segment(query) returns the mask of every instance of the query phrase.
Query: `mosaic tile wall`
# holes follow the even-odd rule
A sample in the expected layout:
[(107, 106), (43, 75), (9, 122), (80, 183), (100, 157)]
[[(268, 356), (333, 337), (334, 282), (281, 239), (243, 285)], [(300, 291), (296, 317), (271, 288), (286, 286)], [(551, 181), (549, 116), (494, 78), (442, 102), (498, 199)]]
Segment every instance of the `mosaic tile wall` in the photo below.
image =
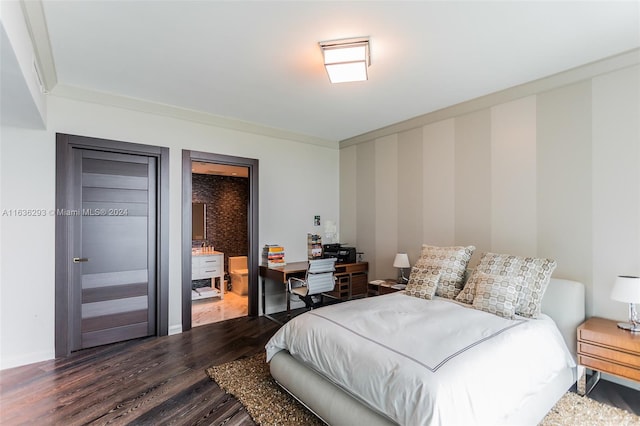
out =
[[(232, 177), (202, 174), (192, 174), (192, 202), (207, 204), (206, 217), (206, 244), (216, 250), (224, 253), (225, 271), (228, 271), (228, 256), (235, 256), (248, 255), (248, 234), (247, 230), (248, 218), (249, 182), (247, 178)], [(193, 240), (193, 247), (201, 246), (202, 242)]]

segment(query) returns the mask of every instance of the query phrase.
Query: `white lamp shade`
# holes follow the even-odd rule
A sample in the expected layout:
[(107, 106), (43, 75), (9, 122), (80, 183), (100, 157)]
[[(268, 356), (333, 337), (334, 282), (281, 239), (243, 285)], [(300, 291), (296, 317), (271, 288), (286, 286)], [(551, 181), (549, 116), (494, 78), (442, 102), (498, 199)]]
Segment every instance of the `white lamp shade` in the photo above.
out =
[(627, 303), (640, 303), (640, 277), (634, 276), (618, 276), (614, 284), (611, 294), (611, 298), (614, 300)]
[(397, 253), (394, 260), (393, 266), (397, 268), (406, 268), (410, 267), (410, 264), (408, 256), (406, 253)]

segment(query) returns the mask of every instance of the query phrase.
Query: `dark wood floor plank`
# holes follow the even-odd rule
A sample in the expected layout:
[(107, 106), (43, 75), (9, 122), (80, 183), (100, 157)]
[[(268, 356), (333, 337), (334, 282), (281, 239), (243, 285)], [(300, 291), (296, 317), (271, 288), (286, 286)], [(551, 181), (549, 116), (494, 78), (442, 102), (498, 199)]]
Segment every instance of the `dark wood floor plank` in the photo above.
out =
[[(22, 389), (22, 392), (11, 396), (8, 401), (17, 398), (28, 404), (36, 403), (39, 398), (56, 398), (58, 403), (57, 412), (63, 412), (70, 404), (77, 408), (82, 405), (81, 401), (101, 400), (112, 397), (114, 392), (121, 392), (132, 385), (136, 381), (145, 387), (146, 381), (136, 379), (145, 372), (151, 370), (160, 375), (159, 380), (163, 380), (164, 369), (155, 369), (159, 364), (156, 358), (157, 354), (142, 353), (137, 356), (129, 352), (121, 352), (119, 356), (109, 356), (98, 364), (84, 360), (76, 369), (65, 369), (59, 376), (50, 373), (42, 376), (37, 384), (39, 391), (37, 395), (29, 391), (28, 387)], [(180, 370), (174, 374), (187, 370), (182, 366)]]
[[(95, 424), (176, 425), (210, 425), (243, 426), (254, 424), (247, 412), (237, 400), (226, 393), (206, 376), (206, 368), (255, 354), (263, 350), (267, 341), (280, 326), (264, 317), (254, 318), (244, 317), (194, 328), (190, 331), (172, 336), (144, 338), (80, 351), (68, 357), (0, 371), (0, 424), (50, 424), (73, 425)], [(602, 380), (589, 395), (594, 399), (640, 414), (639, 392)], [(276, 314), (278, 320), (286, 321), (285, 314)]]
[(206, 378), (168, 400), (163, 404), (148, 412), (136, 420), (136, 424), (156, 424), (159, 418), (165, 424), (189, 425), (202, 424), (228, 424), (230, 420), (243, 421), (247, 424), (253, 424), (253, 422), (240, 403), (234, 398), (220, 389), (215, 383)]
[[(85, 420), (91, 418), (101, 424), (106, 424), (122, 418), (133, 419), (161, 404), (168, 398), (184, 389), (202, 380), (202, 375), (192, 370), (183, 370), (183, 372), (151, 383), (135, 380), (135, 386), (127, 384), (122, 390), (114, 389), (111, 393), (98, 397), (100, 402), (85, 407), (79, 412)], [(76, 416), (69, 416), (72, 420)]]
[(266, 342), (279, 326), (265, 318), (244, 318), (202, 326), (185, 333), (159, 338), (146, 338), (80, 351), (68, 357), (2, 371), (0, 373), (0, 424), (38, 423), (45, 424), (124, 424), (140, 422), (150, 424), (253, 424), (249, 416), (237, 400), (226, 394), (205, 375), (206, 368), (263, 351)]

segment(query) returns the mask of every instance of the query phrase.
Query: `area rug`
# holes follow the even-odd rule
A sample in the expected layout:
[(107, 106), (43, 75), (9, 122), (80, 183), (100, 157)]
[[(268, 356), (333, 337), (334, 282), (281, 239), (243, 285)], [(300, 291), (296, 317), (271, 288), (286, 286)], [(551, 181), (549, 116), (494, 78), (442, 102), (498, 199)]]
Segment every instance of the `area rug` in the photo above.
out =
[[(207, 369), (207, 373), (222, 389), (236, 397), (245, 407), (257, 425), (268, 426), (279, 425), (283, 426), (322, 425), (323, 423), (296, 400), (278, 386), (270, 374), (268, 365), (265, 361), (265, 353), (256, 355)], [(603, 404), (586, 397), (581, 397), (572, 392), (567, 392), (542, 421), (540, 426), (640, 426), (640, 417), (623, 410)]]

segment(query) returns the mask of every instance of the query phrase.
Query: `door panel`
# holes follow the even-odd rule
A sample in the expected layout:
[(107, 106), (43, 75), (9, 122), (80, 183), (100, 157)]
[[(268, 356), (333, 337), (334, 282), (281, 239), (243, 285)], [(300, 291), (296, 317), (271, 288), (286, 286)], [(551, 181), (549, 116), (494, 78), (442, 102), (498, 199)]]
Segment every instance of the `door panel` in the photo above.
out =
[(82, 288), (82, 299), (83, 303), (90, 303), (105, 300), (109, 300), (148, 295), (147, 294), (147, 283), (140, 283), (136, 284), (129, 284), (118, 286), (113, 286), (94, 288)]
[(87, 348), (127, 340), (134, 338), (147, 336), (147, 328), (145, 323), (138, 323), (119, 327), (114, 327), (94, 332), (83, 333), (82, 337), (83, 343), (83, 347)]
[(147, 318), (147, 310), (133, 311), (111, 315), (106, 315), (101, 317), (87, 318), (83, 321), (82, 328), (82, 333), (92, 332), (102, 330), (102, 323), (107, 320), (112, 327), (117, 327), (124, 326), (128, 324), (137, 324), (144, 323)]
[(108, 202), (131, 203), (147, 203), (147, 190), (122, 189), (91, 187), (87, 187), (83, 189), (83, 200), (87, 201)]
[[(82, 220), (82, 256), (91, 260), (83, 264), (83, 275), (87, 274), (104, 273), (133, 270), (147, 270), (147, 217), (111, 216), (94, 216), (90, 217), (84, 216)], [(143, 281), (147, 282), (148, 278), (144, 277)]]
[(155, 334), (156, 302), (156, 282), (155, 278), (156, 260), (156, 163), (153, 157), (95, 151), (84, 149), (73, 149), (75, 205), (79, 212), (70, 230), (73, 243), (73, 257), (87, 260), (73, 265), (73, 307), (72, 311), (73, 333), (71, 351)]

